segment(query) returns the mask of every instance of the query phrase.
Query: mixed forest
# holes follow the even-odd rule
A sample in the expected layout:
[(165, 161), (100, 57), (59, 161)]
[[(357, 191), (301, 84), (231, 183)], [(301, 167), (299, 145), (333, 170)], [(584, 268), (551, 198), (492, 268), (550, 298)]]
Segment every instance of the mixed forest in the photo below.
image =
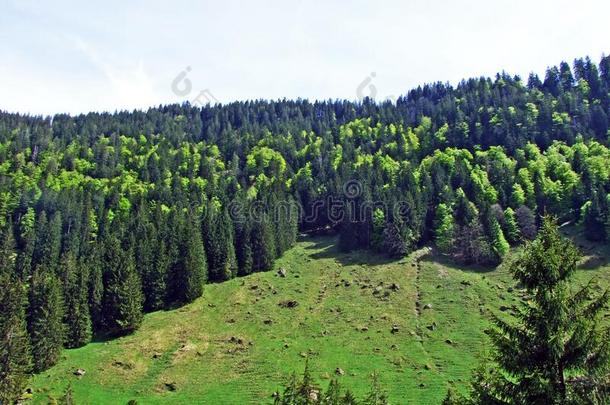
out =
[(20, 395), (30, 374), (44, 371), (58, 362), (63, 348), (79, 348), (94, 339), (126, 335), (139, 328), (144, 313), (181, 306), (202, 296), (204, 285), (271, 269), (275, 260), (293, 245), (299, 233), (337, 232), (341, 250), (369, 249), (398, 258), (429, 242), (459, 264), (497, 265), (513, 246), (535, 239), (546, 215), (582, 225), (587, 239), (610, 244), (610, 57), (603, 57), (598, 64), (587, 58), (549, 68), (542, 78), (532, 73), (527, 79), (502, 73), (493, 78), (472, 78), (453, 85), (438, 83), (417, 87), (393, 102), (308, 101), (304, 100), (253, 101), (197, 107), (188, 104), (161, 106), (142, 111), (40, 117), (0, 112), (0, 383), (0, 403), (12, 401)]

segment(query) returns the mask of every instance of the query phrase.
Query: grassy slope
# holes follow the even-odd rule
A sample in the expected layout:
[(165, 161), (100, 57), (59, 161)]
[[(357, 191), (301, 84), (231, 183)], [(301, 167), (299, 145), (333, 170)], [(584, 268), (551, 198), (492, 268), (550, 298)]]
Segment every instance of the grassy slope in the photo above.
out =
[[(463, 389), (487, 346), (484, 330), (488, 325), (489, 311), (500, 313), (500, 306), (510, 307), (518, 301), (519, 291), (509, 292), (513, 283), (504, 266), (492, 271), (457, 268), (423, 249), (400, 261), (391, 262), (367, 252), (338, 253), (331, 238), (309, 238), (302, 241), (276, 263), (289, 271), (286, 278), (277, 277), (274, 271), (205, 287), (204, 297), (179, 310), (148, 314), (141, 329), (134, 335), (65, 352), (65, 357), (57, 366), (33, 378), (35, 402), (46, 403), (49, 395), (58, 396), (70, 381), (78, 404), (119, 404), (135, 398), (139, 404), (185, 403), (227, 404), (270, 403), (270, 395), (292, 371), (302, 372), (304, 356), (308, 352), (314, 373), (323, 388), (338, 366), (346, 373), (339, 379), (360, 395), (367, 391), (371, 371), (379, 370), (382, 384), (389, 392), (392, 403), (439, 404), (450, 385)], [(600, 275), (605, 285), (610, 284), (610, 271), (605, 270), (582, 270), (577, 277), (583, 282), (593, 275)], [(296, 308), (283, 308), (278, 305), (283, 300), (297, 300)], [(79, 379), (71, 373), (77, 368), (84, 368), (87, 374)], [(394, 323), (399, 327), (398, 333), (390, 333)], [(401, 288), (395, 292), (390, 287), (394, 282)], [(424, 304), (431, 304), (432, 309), (424, 309)], [(382, 292), (373, 293), (380, 284)], [(427, 328), (435, 322), (436, 329)]]

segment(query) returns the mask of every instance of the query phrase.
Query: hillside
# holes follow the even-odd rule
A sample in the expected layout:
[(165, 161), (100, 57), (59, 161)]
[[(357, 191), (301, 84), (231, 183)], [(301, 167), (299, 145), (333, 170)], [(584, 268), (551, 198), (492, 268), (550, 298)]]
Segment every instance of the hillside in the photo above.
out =
[[(302, 372), (306, 353), (319, 383), (325, 387), (337, 368), (345, 370), (341, 380), (359, 395), (368, 389), (370, 372), (379, 371), (382, 385), (389, 392), (391, 403), (439, 404), (450, 385), (463, 389), (486, 348), (485, 332), (490, 311), (502, 315), (521, 297), (504, 265), (496, 269), (458, 268), (427, 248), (418, 250), (406, 258), (396, 261), (364, 251), (340, 253), (332, 237), (302, 237), (296, 245), (277, 261), (275, 269), (285, 268), (287, 277), (279, 277), (276, 271), (255, 274), (223, 283), (206, 285), (203, 297), (180, 309), (147, 314), (140, 330), (132, 335), (114, 340), (92, 343), (82, 348), (65, 351), (59, 364), (32, 379), (35, 403), (46, 403), (50, 395), (57, 396), (71, 383), (77, 404), (100, 403), (125, 403), (134, 398), (141, 404), (184, 403), (245, 404), (271, 403), (270, 396), (293, 371)], [(610, 286), (610, 268), (607, 263), (608, 253), (578, 239), (587, 254), (577, 278), (582, 283), (594, 276)], [(72, 373), (78, 368), (85, 369), (85, 375), (79, 378)]]

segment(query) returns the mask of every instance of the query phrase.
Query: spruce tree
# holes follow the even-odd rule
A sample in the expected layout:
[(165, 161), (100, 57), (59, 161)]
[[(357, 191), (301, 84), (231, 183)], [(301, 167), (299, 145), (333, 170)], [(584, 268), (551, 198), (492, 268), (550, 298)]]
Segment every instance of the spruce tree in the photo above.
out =
[(88, 293), (88, 301), (91, 320), (93, 333), (98, 334), (101, 332), (104, 326), (103, 301), (104, 295), (103, 272), (103, 267), (101, 262), (103, 251), (103, 246), (99, 249), (91, 249), (90, 253), (85, 258), (89, 270)]
[(141, 282), (135, 268), (133, 252), (129, 249), (125, 250), (116, 235), (112, 234), (106, 237), (104, 260), (105, 265), (104, 274), (105, 283), (103, 303), (104, 322), (107, 333), (111, 335), (122, 335), (132, 333), (140, 326), (143, 315), (143, 295), (141, 289)]
[(485, 403), (512, 404), (563, 404), (583, 401), (587, 398), (579, 398), (578, 385), (585, 381), (595, 390), (599, 375), (607, 372), (610, 364), (610, 332), (598, 321), (609, 299), (608, 290), (601, 296), (594, 297), (591, 283), (573, 293), (571, 282), (580, 256), (573, 243), (562, 237), (556, 224), (550, 218), (544, 218), (542, 227), (535, 241), (527, 245), (523, 254), (510, 268), (514, 276), (525, 288), (530, 300), (517, 309), (514, 322), (495, 317), (496, 327), (489, 333), (495, 348), (495, 360), (499, 369), (476, 385), (491, 401)]
[(505, 232), (507, 241), (512, 244), (517, 244), (521, 239), (520, 231), (519, 228), (514, 210), (509, 207), (504, 211), (505, 225)]
[(253, 261), (251, 239), (250, 237), (252, 228), (251, 226), (250, 217), (244, 216), (235, 220), (235, 248), (238, 271), (238, 275), (243, 276), (252, 273)]
[(602, 193), (595, 190), (591, 197), (591, 201), (586, 205), (583, 222), (585, 234), (585, 236), (588, 240), (595, 241), (605, 241), (607, 236), (606, 233), (606, 220), (608, 216), (606, 209), (606, 202)]
[(28, 317), (28, 326), (31, 342), (34, 371), (41, 372), (56, 364), (59, 359), (65, 336), (65, 328), (63, 322), (64, 315), (63, 296), (61, 284), (54, 271), (42, 264), (35, 270), (31, 280)]
[(26, 295), (24, 287), (15, 273), (15, 262), (14, 244), (11, 230), (2, 235), (0, 254), (0, 367), (0, 403), (12, 403), (18, 399), (24, 391), (31, 368), (31, 357), (29, 336), (26, 329), (25, 314)]
[(182, 284), (182, 292), (178, 300), (185, 303), (191, 302), (202, 295), (203, 291), (203, 286), (207, 279), (207, 265), (205, 253), (201, 236), (201, 231), (199, 225), (199, 221), (194, 219), (187, 222), (184, 244), (184, 248), (181, 253), (183, 256), (181, 269), (182, 273), (177, 275), (180, 279)]
[(233, 224), (226, 208), (219, 208), (217, 200), (209, 203), (206, 211), (205, 220), (203, 223), (203, 230), (208, 267), (210, 281), (218, 282), (228, 280), (234, 277), (237, 273), (237, 263), (233, 241)]
[(66, 347), (71, 348), (81, 347), (91, 341), (92, 331), (89, 303), (88, 284), (88, 269), (82, 263), (78, 263), (72, 252), (67, 252), (62, 257), (60, 264), (60, 272), (63, 278), (63, 285), (65, 309), (64, 319), (66, 326)]
[(272, 268), (275, 258), (275, 239), (271, 225), (268, 221), (261, 219), (260, 220), (254, 220), (251, 235), (251, 241), (253, 261), (253, 271), (257, 272), (270, 270)]

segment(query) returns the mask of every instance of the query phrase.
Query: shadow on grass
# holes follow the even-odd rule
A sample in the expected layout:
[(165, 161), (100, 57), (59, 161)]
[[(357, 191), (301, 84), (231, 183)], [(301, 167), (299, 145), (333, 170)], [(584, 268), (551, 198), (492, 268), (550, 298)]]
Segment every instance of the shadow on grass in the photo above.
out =
[(445, 267), (458, 271), (469, 273), (481, 274), (490, 273), (496, 270), (499, 266), (488, 266), (472, 264), (467, 264), (461, 263), (451, 258), (450, 256), (442, 254), (432, 247), (425, 255), (421, 256), (421, 260), (439, 264)]
[(381, 254), (376, 253), (371, 250), (360, 249), (349, 252), (343, 252), (338, 248), (338, 236), (311, 236), (307, 237), (300, 237), (299, 241), (312, 243), (304, 249), (307, 251), (316, 251), (308, 255), (313, 259), (334, 259), (343, 266), (352, 265), (365, 265), (370, 266), (387, 264), (400, 261), (400, 258), (391, 258)]

